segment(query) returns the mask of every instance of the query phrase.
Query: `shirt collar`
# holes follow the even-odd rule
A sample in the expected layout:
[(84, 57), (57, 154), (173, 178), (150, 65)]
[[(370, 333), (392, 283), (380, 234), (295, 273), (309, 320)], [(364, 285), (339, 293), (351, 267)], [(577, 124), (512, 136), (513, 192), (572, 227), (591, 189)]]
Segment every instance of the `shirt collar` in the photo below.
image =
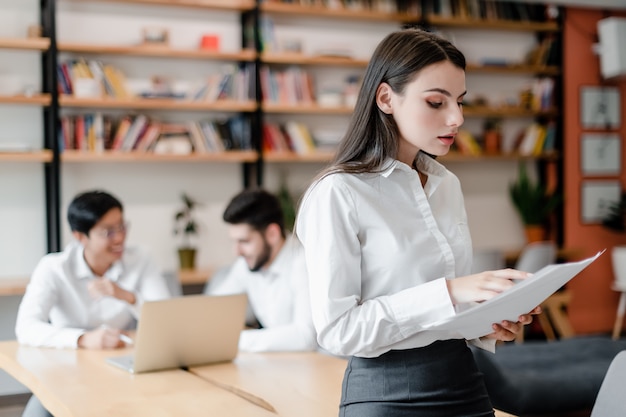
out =
[[(419, 152), (415, 160), (415, 164), (418, 169), (426, 174), (430, 177), (443, 177), (446, 175), (447, 169), (435, 159), (421, 152)], [(381, 176), (387, 177), (396, 169), (401, 169), (407, 171), (413, 170), (413, 168), (406, 164), (398, 160), (391, 158), (387, 158), (383, 164), (381, 171)]]
[(267, 276), (278, 276), (284, 270), (284, 266), (285, 260), (291, 256), (288, 252), (291, 250), (293, 242), (291, 236), (287, 236), (287, 237), (284, 243), (276, 257), (265, 272), (264, 275)]
[[(75, 275), (78, 279), (87, 279), (96, 277), (84, 258), (84, 246), (77, 241), (74, 241), (67, 246), (73, 253), (73, 262), (72, 262)], [(105, 272), (104, 276), (113, 281), (117, 281), (123, 273), (123, 261), (121, 260), (116, 262)]]

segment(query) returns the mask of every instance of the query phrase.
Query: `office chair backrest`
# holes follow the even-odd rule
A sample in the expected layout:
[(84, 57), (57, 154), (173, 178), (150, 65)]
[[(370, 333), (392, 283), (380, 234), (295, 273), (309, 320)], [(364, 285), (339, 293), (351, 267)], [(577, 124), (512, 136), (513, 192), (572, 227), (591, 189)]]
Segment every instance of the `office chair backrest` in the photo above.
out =
[(624, 382), (626, 379), (626, 349), (617, 354), (613, 360), (604, 378), (591, 413), (591, 417), (622, 417), (626, 416), (626, 385)]
[(504, 255), (501, 250), (493, 249), (475, 250), (473, 254), (473, 259), (471, 271), (472, 274), (481, 272), (501, 269), (505, 267), (505, 260)]
[(546, 266), (556, 262), (557, 254), (556, 244), (551, 241), (544, 241), (540, 242), (535, 242), (527, 244), (522, 251), (518, 260), (514, 268), (526, 272), (534, 273)]

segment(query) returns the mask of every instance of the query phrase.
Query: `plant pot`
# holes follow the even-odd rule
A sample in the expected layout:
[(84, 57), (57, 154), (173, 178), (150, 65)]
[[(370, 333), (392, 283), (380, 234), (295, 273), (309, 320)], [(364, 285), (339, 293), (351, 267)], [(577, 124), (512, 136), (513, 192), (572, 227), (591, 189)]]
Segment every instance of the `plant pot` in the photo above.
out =
[(546, 233), (545, 228), (541, 225), (526, 225), (524, 230), (525, 230), (526, 237), (527, 243), (537, 242), (544, 241), (546, 237)]
[(179, 259), (179, 263), (180, 269), (195, 269), (195, 262), (196, 248), (179, 248), (178, 251)]

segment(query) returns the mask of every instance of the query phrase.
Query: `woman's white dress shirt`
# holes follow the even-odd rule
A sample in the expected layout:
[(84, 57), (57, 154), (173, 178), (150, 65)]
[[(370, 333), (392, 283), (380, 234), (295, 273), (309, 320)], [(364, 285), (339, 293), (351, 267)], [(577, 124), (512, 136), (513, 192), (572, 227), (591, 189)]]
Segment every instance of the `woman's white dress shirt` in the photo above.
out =
[(418, 173), (406, 164), (396, 160), (387, 160), (382, 172), (363, 174), (336, 173), (328, 175), (312, 185), (307, 192), (298, 215), (296, 232), (304, 247), (309, 277), (313, 320), (321, 347), (335, 354), (376, 357), (390, 350), (405, 349), (425, 346), (437, 340), (462, 338), (458, 332), (428, 331), (429, 326), (456, 313), (444, 280), (470, 274), (472, 258), (472, 248), (463, 197), (458, 178), (435, 160), (420, 153), (416, 161), (417, 168), (429, 177), (423, 188)]
[(167, 284), (159, 269), (146, 252), (137, 247), (126, 247), (121, 259), (113, 264), (104, 275), (125, 290), (133, 292), (137, 300), (133, 306), (112, 297), (103, 297), (95, 299), (89, 294), (87, 286), (90, 281), (96, 278), (84, 259), (82, 245), (74, 240), (62, 252), (45, 255), (35, 268), (19, 308), (15, 328), (17, 339), (20, 343), (34, 346), (62, 348), (76, 348), (78, 339), (85, 332), (104, 325), (119, 329), (130, 329), (136, 324), (143, 302), (168, 298), (170, 294)]

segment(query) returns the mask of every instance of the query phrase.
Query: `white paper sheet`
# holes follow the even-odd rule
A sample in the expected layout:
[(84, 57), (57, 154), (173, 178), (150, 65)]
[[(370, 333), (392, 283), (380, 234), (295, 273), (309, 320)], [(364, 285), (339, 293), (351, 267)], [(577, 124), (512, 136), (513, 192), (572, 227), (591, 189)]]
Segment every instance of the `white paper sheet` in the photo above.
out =
[(600, 256), (606, 250), (602, 250), (592, 257), (576, 262), (549, 265), (536, 272), (532, 276), (521, 281), (509, 289), (494, 297), (454, 316), (433, 325), (429, 330), (435, 330), (458, 331), (465, 339), (473, 339), (493, 333), (492, 324), (501, 322), (503, 320), (517, 321), (520, 315), (528, 313), (554, 293)]

